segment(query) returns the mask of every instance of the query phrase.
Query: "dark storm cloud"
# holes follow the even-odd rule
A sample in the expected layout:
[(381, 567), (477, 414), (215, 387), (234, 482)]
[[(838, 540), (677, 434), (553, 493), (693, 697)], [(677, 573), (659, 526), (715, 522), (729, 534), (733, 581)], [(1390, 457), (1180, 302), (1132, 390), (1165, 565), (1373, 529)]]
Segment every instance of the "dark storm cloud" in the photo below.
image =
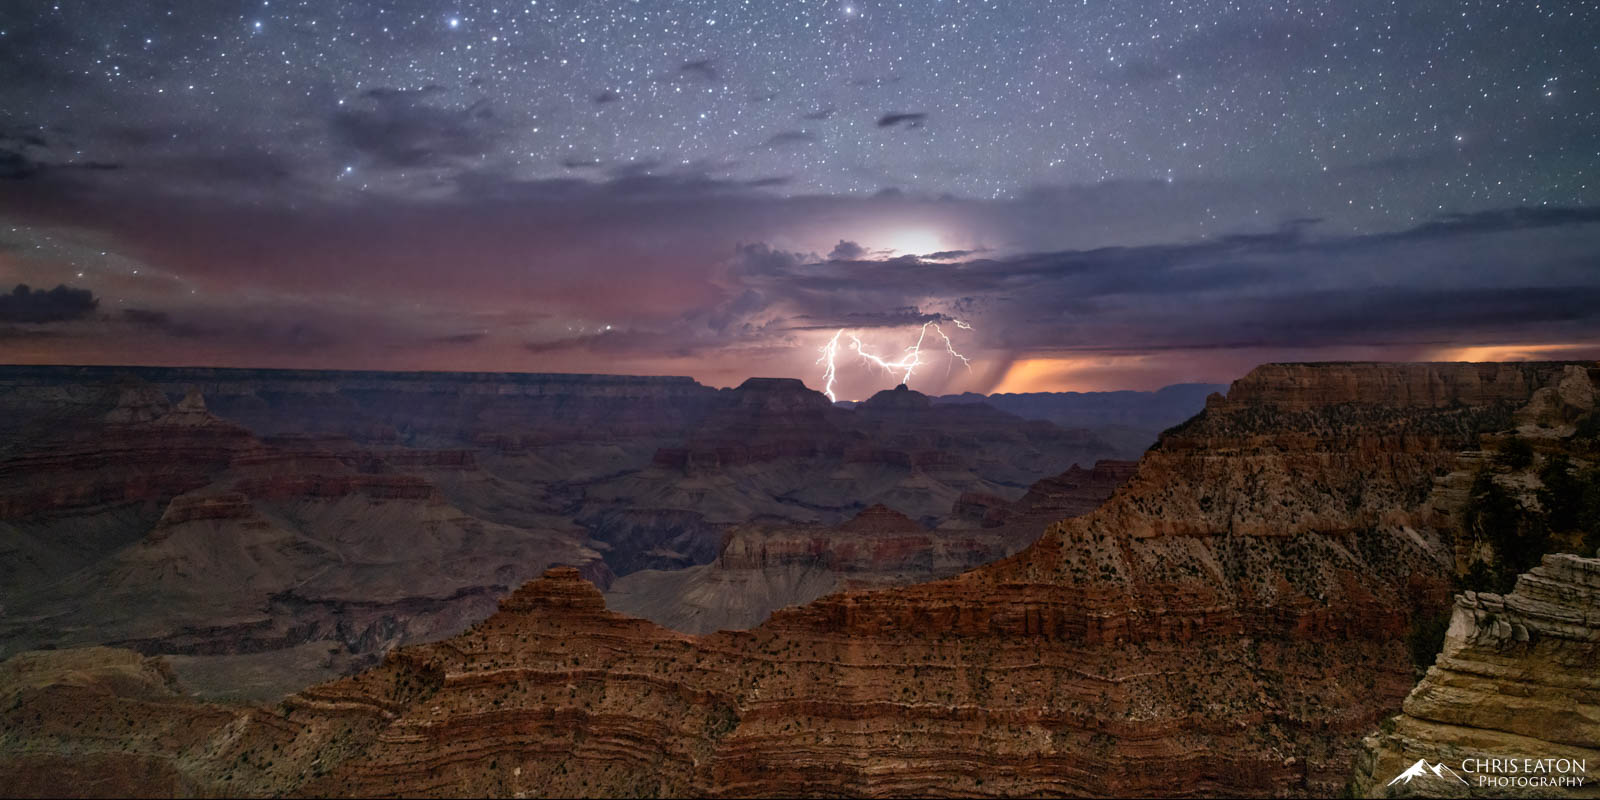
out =
[(592, 102), (596, 104), (604, 104), (616, 102), (620, 99), (620, 95), (614, 91), (606, 90), (597, 94), (592, 98)]
[(880, 312), (850, 312), (823, 318), (815, 318), (807, 316), (797, 316), (785, 321), (788, 328), (796, 330), (874, 329), (907, 328), (928, 323), (942, 323), (952, 321), (952, 316), (940, 313), (925, 313), (912, 306), (890, 309)]
[(1386, 238), (1409, 239), (1447, 238), (1465, 235), (1591, 224), (1600, 222), (1600, 207), (1519, 207), (1460, 214), (1451, 214), (1393, 235)]
[(922, 112), (892, 112), (885, 114), (878, 119), (877, 126), (881, 128), (899, 126), (910, 128), (922, 127), (928, 115)]
[[(1039, 187), (1014, 200), (977, 201), (894, 193), (869, 197), (781, 196), (759, 179), (729, 180), (711, 164), (676, 169), (662, 162), (638, 162), (594, 172), (603, 179), (516, 179), (497, 169), (459, 169), (427, 200), (376, 196), (355, 207), (336, 197), (304, 196), (296, 207), (177, 191), (167, 194), (111, 180), (62, 182), (47, 175), (28, 182), (26, 195), (0, 189), (0, 210), (48, 224), (91, 225), (151, 263), (206, 284), (291, 292), (302, 304), (235, 323), (235, 313), (169, 311), (169, 318), (126, 318), (135, 328), (182, 342), (307, 354), (316, 346), (371, 346), (407, 353), (434, 346), (462, 355), (503, 342), (529, 361), (498, 362), (506, 368), (581, 367), (590, 354), (648, 366), (653, 359), (710, 358), (752, 347), (790, 347), (799, 371), (812, 363), (806, 339), (831, 328), (891, 329), (959, 318), (974, 324), (961, 343), (994, 361), (1012, 353), (1210, 351), (1269, 345), (1308, 349), (1338, 345), (1596, 340), (1600, 207), (1498, 209), (1438, 217), (1399, 231), (1358, 234), (1315, 220), (1317, 209), (1289, 205), (1277, 226), (1246, 226), (1250, 211), (1231, 215), (1243, 232), (1205, 237), (1170, 233), (1170, 224), (1234, 202), (1224, 185), (1117, 182), (1085, 187)], [(951, 231), (979, 223), (1033, 247), (953, 250), (908, 258), (878, 259), (876, 233), (916, 228)], [(557, 315), (555, 327), (518, 324), (492, 337), (459, 333), (484, 328), (461, 313), (420, 325), (410, 310), (417, 299), (481, 310), (519, 309)], [(1151, 243), (1046, 249), (1066, 218), (1075, 221), (1074, 237)], [(826, 256), (768, 244), (797, 229), (811, 230)], [(343, 296), (375, 309), (384, 324), (359, 324)], [(617, 324), (604, 334), (566, 334), (567, 322)], [(1125, 227), (1140, 219), (1162, 221), (1154, 228)]]
[(26, 131), (11, 133), (0, 133), (0, 180), (26, 180), (35, 178), (47, 170), (60, 170), (110, 171), (120, 169), (122, 165), (105, 161), (72, 159), (55, 153), (51, 142), (39, 133)]
[(39, 166), (36, 162), (19, 152), (6, 149), (0, 149), (0, 179), (7, 180), (21, 180), (29, 178), (38, 173)]
[(162, 310), (151, 308), (128, 308), (121, 312), (120, 321), (141, 334), (148, 333), (176, 340), (183, 344), (220, 345), (244, 350), (253, 348), (299, 352), (338, 345), (363, 334), (361, 323), (330, 315), (327, 308), (312, 301), (288, 305), (268, 305), (244, 308), (188, 308), (180, 310)]
[(373, 89), (363, 92), (363, 103), (334, 112), (328, 124), (336, 146), (348, 149), (380, 166), (401, 168), (446, 165), (457, 159), (481, 157), (496, 145), (502, 132), (494, 113), (485, 100), (463, 107), (435, 103), (428, 99), (442, 91), (437, 87), (426, 87), (419, 90)]
[(98, 301), (90, 290), (73, 288), (61, 285), (49, 290), (36, 290), (20, 283), (8, 294), (0, 294), (0, 322), (17, 323), (43, 323), (79, 319), (90, 316), (98, 306)]
[[(740, 273), (770, 301), (762, 313), (786, 317), (795, 328), (867, 327), (863, 320), (883, 319), (884, 309), (911, 309), (934, 315), (958, 298), (976, 299), (980, 315), (1004, 323), (985, 326), (984, 343), (996, 348), (1034, 351), (1206, 349), (1270, 346), (1411, 345), (1542, 338), (1559, 341), (1600, 339), (1600, 272), (1592, 268), (1600, 256), (1600, 207), (1513, 209), (1447, 217), (1395, 233), (1312, 238), (1305, 221), (1293, 221), (1276, 231), (1228, 236), (1205, 242), (1026, 254), (945, 264), (913, 259), (802, 262), (787, 254), (750, 247), (742, 253), (763, 265)], [(1507, 255), (1517, 258), (1518, 270), (1506, 270)]]

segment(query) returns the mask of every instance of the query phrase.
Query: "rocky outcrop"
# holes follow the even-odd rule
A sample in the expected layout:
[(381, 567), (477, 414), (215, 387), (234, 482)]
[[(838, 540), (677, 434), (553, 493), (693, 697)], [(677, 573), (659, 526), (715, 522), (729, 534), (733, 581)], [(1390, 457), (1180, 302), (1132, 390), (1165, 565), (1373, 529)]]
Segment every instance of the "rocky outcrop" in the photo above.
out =
[[(1327, 366), (1328, 392), (1307, 384), (1271, 403), (1250, 388), (1213, 403), (1201, 417), (1165, 438), (1106, 506), (1060, 525), (1019, 555), (948, 580), (893, 590), (835, 594), (803, 607), (780, 611), (756, 630), (688, 639), (600, 610), (595, 599), (545, 606), (538, 597), (582, 595), (569, 575), (553, 574), (523, 590), (521, 605), (542, 613), (503, 612), (468, 635), (470, 649), (416, 655), (446, 663), (447, 685), (431, 702), (444, 709), (499, 699), (498, 724), (520, 731), (514, 752), (456, 712), (426, 718), (336, 771), (317, 791), (378, 792), (442, 786), (476, 792), (622, 793), (649, 787), (668, 793), (1023, 794), (1329, 793), (1343, 784), (1359, 733), (1397, 705), (1412, 683), (1401, 639), (1414, 614), (1442, 606), (1451, 575), (1449, 548), (1422, 505), (1436, 469), (1504, 421), (1528, 396), (1461, 394), (1452, 402), (1395, 405), (1338, 389), (1360, 365)], [(450, 753), (429, 755), (427, 778), (413, 770), (425, 742), (444, 742)], [(1511, 367), (1531, 394), (1543, 367)], [(484, 768), (488, 761), (521, 770), (521, 780)], [(639, 743), (676, 742), (665, 751)]]
[[(1563, 370), (1549, 365), (1278, 365), (1263, 369), (1298, 381), (1291, 391), (1267, 387), (1255, 374), (1171, 433), (1140, 462), (1131, 480), (1094, 512), (1053, 525), (1035, 544), (1013, 556), (935, 583), (832, 594), (748, 630), (690, 636), (606, 609), (603, 595), (571, 569), (561, 567), (511, 594), (496, 614), (457, 637), (400, 649), (383, 666), (317, 687), (290, 700), (292, 723), (213, 725), (201, 739), (225, 756), (196, 758), (179, 771), (207, 791), (220, 791), (220, 759), (232, 756), (221, 742), (255, 751), (270, 741), (298, 759), (314, 752), (321, 775), (301, 775), (297, 762), (233, 774), (235, 792), (374, 795), (1330, 795), (1345, 786), (1361, 735), (1395, 712), (1414, 683), (1406, 648), (1400, 643), (1417, 618), (1444, 610), (1453, 576), (1449, 528), (1429, 502), (1433, 479)], [(15, 769), (32, 768), (27, 733), (0, 747)], [(1519, 601), (1494, 601), (1554, 631), (1553, 613)], [(321, 744), (316, 732), (350, 726), (348, 745)], [(83, 751), (108, 752), (105, 739), (65, 737)], [(50, 714), (24, 702), (4, 720)], [(1521, 593), (1555, 605), (1546, 587)], [(1581, 733), (1582, 711), (1561, 724)]]
[[(1515, 590), (1507, 595), (1468, 592), (1457, 597), (1442, 650), (1434, 666), (1405, 699), (1402, 712), (1367, 740), (1351, 787), (1357, 796), (1600, 797), (1595, 770), (1600, 769), (1600, 559), (1559, 554), (1545, 556), (1542, 564), (1519, 578)], [(1465, 784), (1429, 775), (1400, 784), (1392, 781), (1418, 760), (1444, 764), (1465, 779)], [(1563, 759), (1577, 767), (1530, 769), (1525, 759)]]
[(746, 523), (817, 525), (839, 524), (874, 503), (892, 507), (927, 527), (939, 525), (962, 494), (984, 494), (1012, 501), (1037, 478), (1118, 454), (1121, 450), (1088, 431), (1066, 431), (1048, 423), (1027, 421), (982, 405), (934, 406), (926, 396), (902, 387), (882, 392), (851, 410), (835, 407), (821, 394), (792, 379), (753, 379), (720, 395), (705, 417), (679, 441), (655, 451), (649, 467), (585, 486), (586, 504), (578, 519), (611, 548), (606, 559), (619, 575), (643, 569), (676, 569), (705, 563), (718, 553), (723, 533)]
[(1440, 408), (1456, 405), (1485, 406), (1508, 403), (1520, 406), (1529, 402), (1535, 391), (1552, 383), (1572, 365), (1593, 369), (1593, 362), (1496, 363), (1440, 362), (1380, 364), (1348, 363), (1269, 364), (1257, 368), (1229, 388), (1228, 400), (1270, 404), (1283, 408), (1305, 408), (1338, 404), (1378, 404), (1395, 408), (1431, 407)]
[[(340, 435), (288, 436), (264, 440), (210, 412), (204, 397), (191, 387), (175, 404), (148, 383), (119, 379), (81, 407), (87, 417), (30, 435), (22, 451), (0, 461), (0, 530), (8, 536), (0, 560), (6, 579), (0, 593), (0, 650), (115, 643), (147, 653), (185, 655), (179, 671), (227, 669), (208, 684), (227, 686), (229, 668), (242, 680), (257, 680), (252, 695), (278, 695), (375, 660), (397, 644), (441, 638), (492, 612), (496, 597), (554, 563), (577, 564), (598, 580), (608, 576), (598, 553), (582, 546), (583, 530), (566, 519), (525, 514), (515, 525), (493, 523), (456, 508), (426, 475), (440, 474), (455, 488), (468, 483), (478, 464), (469, 450), (370, 449)], [(338, 655), (273, 678), (255, 679), (278, 671), (273, 658), (302, 662), (306, 646), (319, 642)]]
[[(1095, 438), (979, 408), (939, 412), (914, 392), (858, 413), (838, 408), (797, 380), (755, 378), (735, 389), (717, 390), (683, 379), (614, 376), (339, 372), (157, 368), (0, 367), (0, 654), (33, 647), (117, 644), (176, 657), (179, 672), (212, 688), (234, 670), (266, 696), (377, 658), (390, 647), (442, 637), (491, 612), (494, 598), (554, 563), (574, 564), (605, 587), (616, 573), (704, 564), (716, 558), (726, 533), (739, 524), (831, 526), (877, 501), (912, 511), (923, 528), (936, 524), (964, 491), (1012, 499), (1042, 473), (1105, 450)], [(1011, 550), (975, 548), (958, 562), (964, 567)], [(297, 666), (273, 681), (255, 679), (278, 671), (274, 653)], [(339, 652), (330, 660), (310, 651), (319, 645)]]

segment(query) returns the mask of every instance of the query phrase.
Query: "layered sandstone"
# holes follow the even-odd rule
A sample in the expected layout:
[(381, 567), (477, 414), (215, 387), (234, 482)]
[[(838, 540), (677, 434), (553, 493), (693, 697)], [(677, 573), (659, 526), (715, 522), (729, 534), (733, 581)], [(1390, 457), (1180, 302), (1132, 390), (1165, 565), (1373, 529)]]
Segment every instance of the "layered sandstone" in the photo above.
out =
[(1095, 437), (982, 409), (930, 412), (923, 396), (903, 391), (859, 411), (840, 409), (796, 380), (753, 379), (737, 389), (715, 390), (686, 379), (619, 376), (344, 372), (157, 368), (3, 367), (0, 378), (0, 655), (34, 647), (113, 644), (172, 657), (176, 670), (205, 691), (267, 698), (375, 661), (393, 646), (445, 637), (493, 611), (495, 598), (554, 564), (571, 564), (605, 587), (617, 573), (711, 562), (730, 528), (746, 523), (832, 526), (876, 502), (892, 503), (932, 528), (963, 493), (1012, 499), (1038, 476), (1106, 453)]
[[(802, 607), (781, 610), (757, 629), (690, 636), (607, 610), (601, 593), (571, 568), (555, 569), (509, 596), (494, 616), (447, 641), (401, 648), (374, 670), (302, 692), (275, 714), (257, 712), (246, 720), (200, 705), (173, 770), (204, 791), (317, 794), (498, 795), (1329, 795), (1345, 785), (1361, 735), (1398, 709), (1414, 680), (1403, 639), (1415, 619), (1445, 609), (1453, 573), (1448, 515), (1432, 504), (1433, 480), (1562, 373), (1565, 365), (1332, 365), (1263, 367), (1295, 383), (1280, 391), (1256, 373), (1164, 438), (1104, 507), (1056, 525), (1019, 554), (946, 580), (894, 589), (833, 594)], [(23, 775), (66, 748), (92, 761), (122, 752), (116, 737), (75, 735), (57, 725), (52, 706), (27, 699), (5, 712), (0, 764)], [(274, 745), (286, 756), (235, 768), (240, 748), (258, 755)]]
[[(1457, 597), (1442, 651), (1432, 669), (1406, 698), (1401, 713), (1368, 739), (1351, 788), (1359, 796), (1600, 797), (1600, 563), (1600, 559), (1561, 554), (1546, 556), (1541, 565), (1519, 577), (1515, 590), (1507, 595), (1467, 592)], [(1533, 773), (1478, 765), (1483, 759), (1520, 760), (1532, 758), (1572, 760), (1586, 767)], [(1465, 777), (1467, 784), (1427, 777), (1396, 785), (1390, 782), (1419, 759), (1444, 764)], [(1522, 785), (1495, 781), (1480, 786), (1480, 777), (1559, 777), (1583, 777), (1583, 785)]]
[(583, 546), (583, 529), (560, 517), (526, 515), (515, 525), (494, 523), (458, 509), (425, 474), (444, 474), (460, 485), (477, 466), (471, 452), (364, 447), (342, 436), (262, 438), (211, 413), (204, 397), (192, 387), (175, 403), (149, 383), (123, 378), (84, 398), (76, 421), (29, 434), (21, 451), (0, 460), (0, 566), (6, 579), (0, 593), (0, 647), (7, 653), (32, 647), (111, 644), (184, 657), (178, 669), (218, 693), (272, 697), (375, 661), (395, 645), (447, 636), (493, 611), (496, 597), (554, 563), (580, 564), (595, 578), (607, 576), (597, 552)]

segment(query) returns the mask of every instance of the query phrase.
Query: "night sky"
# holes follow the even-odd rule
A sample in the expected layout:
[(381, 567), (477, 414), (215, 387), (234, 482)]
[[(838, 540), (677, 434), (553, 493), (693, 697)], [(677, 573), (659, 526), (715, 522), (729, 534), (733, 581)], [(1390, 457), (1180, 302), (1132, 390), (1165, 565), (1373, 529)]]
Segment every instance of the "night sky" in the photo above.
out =
[[(1297, 2), (657, 0), (474, 2), (7, 2), (0, 6), (0, 284), (36, 289), (0, 296), (0, 363), (131, 363), (687, 374), (719, 386), (753, 375), (795, 376), (821, 389), (821, 351), (842, 328), (837, 393), (853, 399), (900, 380), (856, 355), (850, 337), (892, 361), (930, 326), (912, 386), (926, 391), (1148, 388), (1185, 380), (1225, 381), (1269, 360), (1600, 358), (1600, 2)], [(938, 331), (971, 362), (950, 359)]]

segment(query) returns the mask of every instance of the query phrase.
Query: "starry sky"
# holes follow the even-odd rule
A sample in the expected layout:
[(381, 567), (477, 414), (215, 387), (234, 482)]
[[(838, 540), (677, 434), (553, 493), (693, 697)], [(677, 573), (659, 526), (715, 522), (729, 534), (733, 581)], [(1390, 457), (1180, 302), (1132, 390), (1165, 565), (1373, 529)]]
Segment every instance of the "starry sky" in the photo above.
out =
[[(31, 286), (0, 296), (0, 363), (124, 363), (687, 374), (719, 386), (753, 375), (793, 375), (821, 389), (823, 350), (837, 333), (892, 361), (923, 339), (912, 387), (935, 392), (1152, 388), (1178, 381), (1226, 381), (1270, 360), (1575, 358), (1600, 356), (1600, 10), (1593, 2), (946, 0), (531, 0), (475, 2), (12, 0), (0, 13), (0, 284)], [(847, 344), (836, 354), (838, 395), (858, 398), (899, 381)]]

